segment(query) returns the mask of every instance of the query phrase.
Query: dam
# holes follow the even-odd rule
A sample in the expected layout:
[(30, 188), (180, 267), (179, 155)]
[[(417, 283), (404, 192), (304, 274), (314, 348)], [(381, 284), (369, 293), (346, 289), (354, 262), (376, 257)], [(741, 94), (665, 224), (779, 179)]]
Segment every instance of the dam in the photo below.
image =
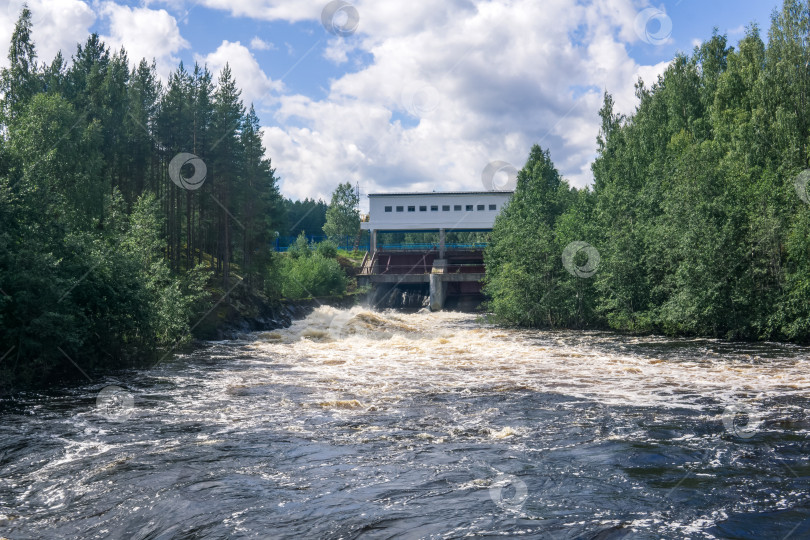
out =
[[(435, 312), (444, 309), (449, 301), (466, 296), (480, 295), (485, 269), (483, 250), (486, 246), (486, 242), (447, 242), (449, 233), (486, 233), (492, 230), (497, 216), (509, 200), (513, 191), (469, 191), (465, 192), (426, 192), (369, 194), (369, 220), (361, 222), (361, 228), (369, 231), (370, 244), (358, 275), (358, 285), (372, 285), (371, 299), (378, 298), (395, 290), (403, 291), (428, 288), (430, 309)], [(398, 236), (431, 233), (436, 240), (427, 242), (382, 242), (381, 238), (388, 233)]]

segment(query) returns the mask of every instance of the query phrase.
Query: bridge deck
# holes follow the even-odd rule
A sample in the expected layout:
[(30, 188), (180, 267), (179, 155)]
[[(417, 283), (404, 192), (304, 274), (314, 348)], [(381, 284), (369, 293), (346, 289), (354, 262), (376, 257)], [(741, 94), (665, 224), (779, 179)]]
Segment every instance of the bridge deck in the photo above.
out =
[(434, 266), (440, 266), (441, 273), (448, 274), (481, 274), (485, 271), (482, 251), (476, 250), (450, 250), (446, 252), (444, 259), (439, 259), (438, 252), (432, 251), (419, 252), (405, 251), (379, 250), (372, 254), (366, 254), (359, 274), (365, 276), (392, 274), (400, 275), (429, 274), (435, 271)]
[(485, 277), (485, 273), (466, 273), (444, 274), (428, 274), (374, 274), (367, 276), (368, 280), (372, 283), (406, 284), (423, 283), (430, 283), (431, 276), (437, 276), (442, 281), (452, 283), (458, 283), (479, 282)]

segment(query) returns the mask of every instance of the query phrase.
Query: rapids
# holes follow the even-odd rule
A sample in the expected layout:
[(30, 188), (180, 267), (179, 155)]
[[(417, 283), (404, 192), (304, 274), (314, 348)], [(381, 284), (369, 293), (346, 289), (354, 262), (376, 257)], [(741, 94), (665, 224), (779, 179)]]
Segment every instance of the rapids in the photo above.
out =
[(713, 340), (623, 336), (607, 332), (511, 330), (488, 325), (474, 314), (321, 309), (288, 328), (246, 335), (239, 341), (212, 342), (148, 370), (133, 370), (82, 386), (66, 387), (47, 394), (24, 394), (2, 404), (0, 432), (0, 537), (19, 538), (443, 538), (520, 535), (529, 538), (810, 538), (808, 479), (810, 362), (807, 348), (776, 343), (750, 344)]

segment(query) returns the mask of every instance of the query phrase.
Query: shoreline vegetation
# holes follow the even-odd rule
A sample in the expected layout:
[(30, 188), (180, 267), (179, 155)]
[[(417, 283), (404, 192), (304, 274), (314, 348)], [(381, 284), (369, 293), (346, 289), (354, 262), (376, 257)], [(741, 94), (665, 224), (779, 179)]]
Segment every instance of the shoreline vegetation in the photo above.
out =
[(306, 242), (282, 255), (270, 249), (280, 234), (311, 232), (328, 222), (326, 203), (307, 200), (296, 204), (280, 196), (274, 171), (262, 145), (259, 120), (252, 106), (245, 107), (228, 65), (216, 80), (206, 67), (195, 65), (190, 72), (181, 64), (164, 85), (158, 78), (155, 64), (142, 59), (132, 69), (125, 50), (111, 51), (95, 33), (77, 47), (69, 63), (60, 53), (48, 62), (39, 61), (31, 35), (31, 12), (24, 7), (14, 29), (9, 50), (9, 66), (0, 72), (0, 278), (0, 392), (150, 365), (198, 335), (215, 336), (235, 324), (256, 324), (261, 317), (283, 316), (282, 301), (297, 302), (312, 296), (340, 296), (352, 291), (348, 274), (354, 263), (330, 242), (322, 242), (312, 253)]
[[(142, 59), (131, 69), (126, 50), (112, 51), (94, 34), (77, 47), (69, 63), (60, 54), (48, 63), (38, 59), (31, 39), (31, 13), (23, 8), (10, 43), (9, 66), (0, 73), (0, 392), (153, 364), (158, 357), (195, 339), (219, 339), (288, 322), (324, 298), (351, 303), (364, 292), (356, 289), (358, 254), (337, 249), (331, 240), (311, 245), (303, 233), (285, 254), (270, 249), (280, 236), (304, 232), (352, 239), (360, 227), (354, 192), (349, 184), (338, 186), (328, 206), (324, 201), (289, 201), (281, 197), (270, 159), (265, 157), (257, 114), (244, 104), (227, 65), (216, 80), (205, 66), (180, 67), (161, 84), (154, 64)], [(516, 193), (497, 221), (486, 252), (489, 321), (535, 328), (594, 328), (639, 333), (810, 343), (810, 34), (809, 4), (788, 0), (774, 16), (766, 44), (755, 25), (748, 28), (744, 39), (732, 48), (717, 32), (690, 55), (678, 55), (654, 85), (636, 87), (640, 104), (631, 116), (617, 115), (607, 91), (602, 110), (592, 188), (574, 189), (558, 173), (547, 150), (535, 145), (518, 176)]]
[(726, 37), (716, 32), (689, 55), (677, 55), (652, 87), (636, 84), (637, 110), (627, 118), (614, 112), (613, 98), (605, 92), (592, 188), (572, 189), (555, 169), (548, 151), (535, 146), (518, 176), (515, 196), (498, 218), (486, 253), (487, 273), (485, 290), (496, 322), (519, 326), (609, 329), (625, 332), (810, 343), (810, 160), (810, 3), (786, 0), (781, 10), (774, 11), (766, 42), (754, 24), (735, 48), (728, 46)]

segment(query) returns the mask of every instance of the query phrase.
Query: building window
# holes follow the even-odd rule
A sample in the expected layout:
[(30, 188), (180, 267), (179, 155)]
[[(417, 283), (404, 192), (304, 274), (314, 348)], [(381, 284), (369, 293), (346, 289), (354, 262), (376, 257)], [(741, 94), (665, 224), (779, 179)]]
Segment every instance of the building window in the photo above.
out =
[(392, 212), (392, 206), (385, 206), (384, 211), (387, 212)]
[(397, 206), (396, 209), (397, 212), (402, 212), (404, 211), (404, 207), (402, 206)]
[(432, 205), (431, 207), (431, 211), (438, 211), (438, 206), (436, 205)]
[(489, 206), (489, 210), (492, 211), (496, 210), (496, 204), (490, 204)]
[(442, 211), (450, 211), (450, 205), (442, 205)]
[(477, 206), (477, 211), (484, 211), (485, 209), (485, 205), (481, 204), (480, 204), (478, 205)]
[(420, 206), (418, 210), (422, 212), (427, 211), (427, 206)]
[(415, 206), (408, 206), (408, 212), (415, 212)]
[(473, 211), (473, 205), (466, 205), (466, 211)]
[(461, 205), (454, 205), (454, 211), (461, 211), (462, 208)]

